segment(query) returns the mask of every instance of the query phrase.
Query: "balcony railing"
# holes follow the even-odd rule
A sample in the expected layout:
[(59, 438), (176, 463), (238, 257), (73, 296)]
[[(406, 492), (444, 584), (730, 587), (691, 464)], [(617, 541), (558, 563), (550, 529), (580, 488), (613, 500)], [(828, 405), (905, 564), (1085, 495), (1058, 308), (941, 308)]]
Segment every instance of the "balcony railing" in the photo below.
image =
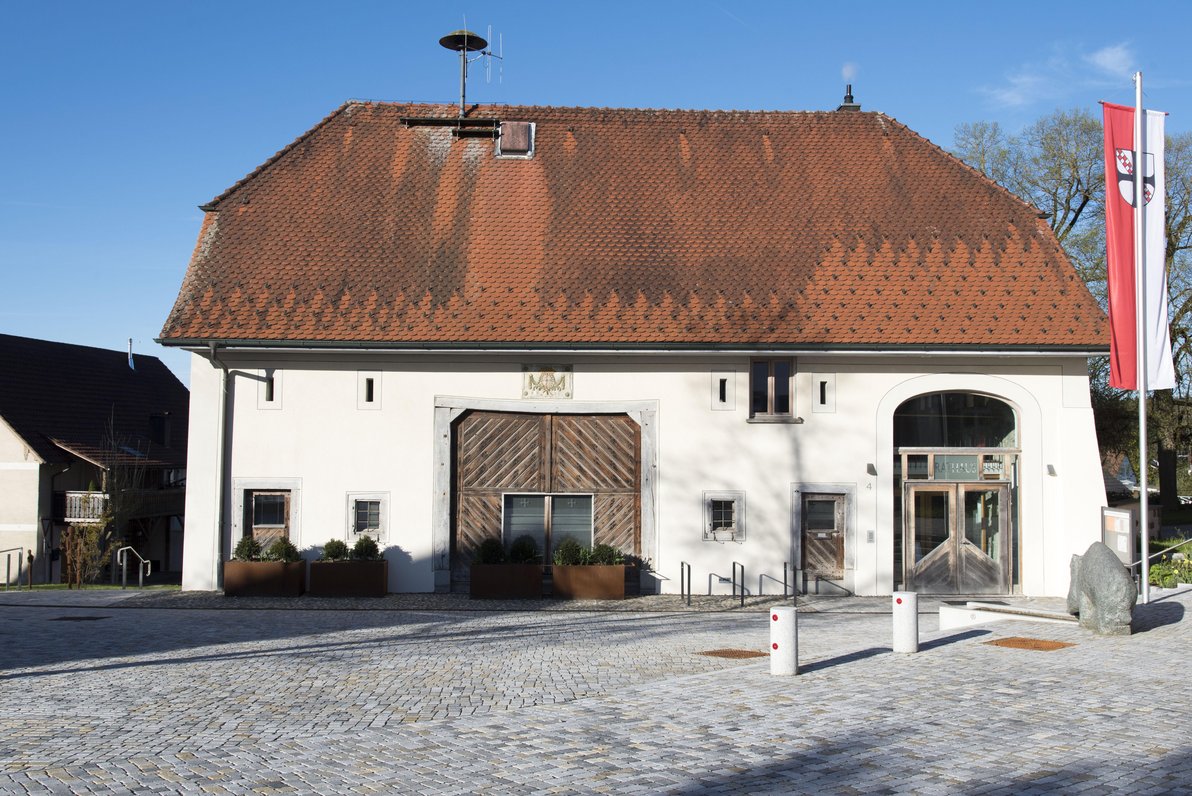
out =
[(67, 491), (54, 493), (54, 517), (65, 523), (81, 523), (96, 522), (103, 516), (108, 500), (108, 494), (96, 491)]
[[(141, 518), (180, 515), (184, 513), (185, 489), (180, 487), (161, 489), (129, 490), (123, 493), (126, 499), (122, 509), (132, 518)], [(53, 513), (55, 521), (66, 524), (95, 522), (101, 519), (108, 504), (109, 494), (96, 491), (66, 491), (54, 493)]]

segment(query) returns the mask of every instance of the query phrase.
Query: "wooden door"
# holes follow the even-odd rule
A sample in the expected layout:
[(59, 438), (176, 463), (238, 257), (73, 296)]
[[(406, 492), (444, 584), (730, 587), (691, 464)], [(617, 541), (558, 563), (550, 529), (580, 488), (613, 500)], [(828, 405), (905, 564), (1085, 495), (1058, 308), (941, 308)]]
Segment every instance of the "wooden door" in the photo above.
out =
[(503, 499), (509, 494), (590, 494), (592, 498), (593, 544), (607, 543), (631, 555), (640, 555), (640, 427), (626, 415), (550, 415), (473, 411), (459, 418), (454, 429), (454, 464), (455, 480), (452, 543), (453, 579), (466, 580), (467, 568), (477, 547), (487, 537), (502, 539)]
[(845, 510), (845, 496), (838, 494), (823, 494), (807, 493), (802, 496), (802, 568), (808, 574), (831, 580), (841, 580), (844, 576)]

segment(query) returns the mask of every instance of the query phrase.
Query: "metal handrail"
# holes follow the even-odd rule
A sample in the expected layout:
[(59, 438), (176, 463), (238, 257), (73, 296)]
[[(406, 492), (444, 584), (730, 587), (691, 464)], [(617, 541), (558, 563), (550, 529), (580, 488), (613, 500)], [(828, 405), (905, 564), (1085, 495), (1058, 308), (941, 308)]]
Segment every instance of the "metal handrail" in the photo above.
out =
[(126, 546), (116, 550), (116, 558), (117, 562), (122, 568), (122, 589), (127, 588), (127, 556), (124, 555), (126, 551), (130, 551), (139, 559), (141, 566), (138, 567), (138, 587), (144, 588), (144, 577), (151, 573), (151, 562), (145, 559), (131, 546)]
[(17, 547), (3, 550), (0, 550), (6, 557), (6, 568), (5, 591), (9, 591), (11, 580), (11, 559), (14, 551), (18, 557), (17, 589), (20, 590), (20, 574), (23, 568), (24, 548)]
[(733, 596), (737, 595), (737, 572), (739, 567), (740, 573), (740, 605), (744, 607), (746, 589), (745, 578), (745, 566), (733, 560), (732, 565), (732, 578)]
[[(1150, 554), (1146, 559), (1149, 560), (1190, 543), (1192, 539), (1186, 539), (1155, 553)], [(1128, 568), (1133, 568), (1139, 566), (1142, 562), (1142, 558), (1127, 565)]]
[[(680, 591), (681, 599), (685, 596), (687, 605), (691, 606), (691, 565), (681, 560), (680, 565), (680, 574), (679, 578), (680, 584)], [(687, 578), (684, 581), (684, 572)]]

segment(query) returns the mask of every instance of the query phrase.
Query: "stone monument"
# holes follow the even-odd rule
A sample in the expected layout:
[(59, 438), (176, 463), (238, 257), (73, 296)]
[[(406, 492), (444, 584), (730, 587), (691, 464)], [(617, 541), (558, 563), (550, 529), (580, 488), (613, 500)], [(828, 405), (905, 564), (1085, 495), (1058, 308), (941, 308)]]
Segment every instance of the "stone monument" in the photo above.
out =
[(1120, 561), (1112, 550), (1102, 542), (1094, 542), (1083, 556), (1073, 555), (1071, 561), (1071, 579), (1067, 602), (1068, 613), (1079, 615), (1079, 625), (1102, 635), (1130, 635), (1133, 609), (1137, 599), (1137, 590), (1130, 572)]

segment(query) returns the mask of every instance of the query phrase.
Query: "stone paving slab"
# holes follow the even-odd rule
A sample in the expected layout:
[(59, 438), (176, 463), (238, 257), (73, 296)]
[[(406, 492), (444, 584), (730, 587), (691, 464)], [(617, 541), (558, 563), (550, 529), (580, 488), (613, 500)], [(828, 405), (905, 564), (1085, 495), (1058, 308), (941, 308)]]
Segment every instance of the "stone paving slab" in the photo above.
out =
[[(784, 597), (780, 594), (739, 597), (720, 595), (695, 595), (689, 599), (675, 594), (642, 595), (620, 600), (561, 600), (557, 599), (475, 600), (461, 594), (396, 593), (376, 598), (331, 598), (309, 596), (276, 598), (254, 597), (226, 597), (218, 591), (185, 591), (156, 589), (142, 591), (128, 590), (40, 591), (0, 592), (0, 605), (31, 605), (82, 606), (117, 603), (128, 608), (170, 608), (224, 610), (375, 610), (571, 612), (679, 612), (757, 611), (774, 604), (792, 600), (803, 613), (891, 613), (891, 597), (849, 597), (802, 594)], [(994, 600), (1022, 608), (1056, 611), (1064, 609), (1065, 601), (1060, 598), (1011, 596)], [(982, 598), (920, 596), (919, 613), (933, 615), (944, 601), (961, 605), (968, 599), (990, 599)]]
[[(182, 792), (207, 793), (878, 793), (1187, 792), (1192, 781), (1192, 744), (1182, 682), (1192, 635), (1192, 595), (1163, 593), (1137, 610), (1138, 634), (1100, 639), (1076, 627), (1014, 622), (940, 634), (929, 615), (921, 617), (922, 651), (914, 656), (891, 653), (889, 614), (812, 611), (800, 616), (801, 675), (771, 678), (766, 659), (736, 660), (698, 655), (707, 649), (765, 649), (769, 630), (765, 612), (715, 611), (702, 613), (498, 611), (219, 610), (128, 608), (128, 601), (87, 608), (0, 604), (0, 791), (37, 793)], [(1051, 652), (1008, 649), (984, 643), (1009, 634), (1069, 642), (1075, 646)]]

